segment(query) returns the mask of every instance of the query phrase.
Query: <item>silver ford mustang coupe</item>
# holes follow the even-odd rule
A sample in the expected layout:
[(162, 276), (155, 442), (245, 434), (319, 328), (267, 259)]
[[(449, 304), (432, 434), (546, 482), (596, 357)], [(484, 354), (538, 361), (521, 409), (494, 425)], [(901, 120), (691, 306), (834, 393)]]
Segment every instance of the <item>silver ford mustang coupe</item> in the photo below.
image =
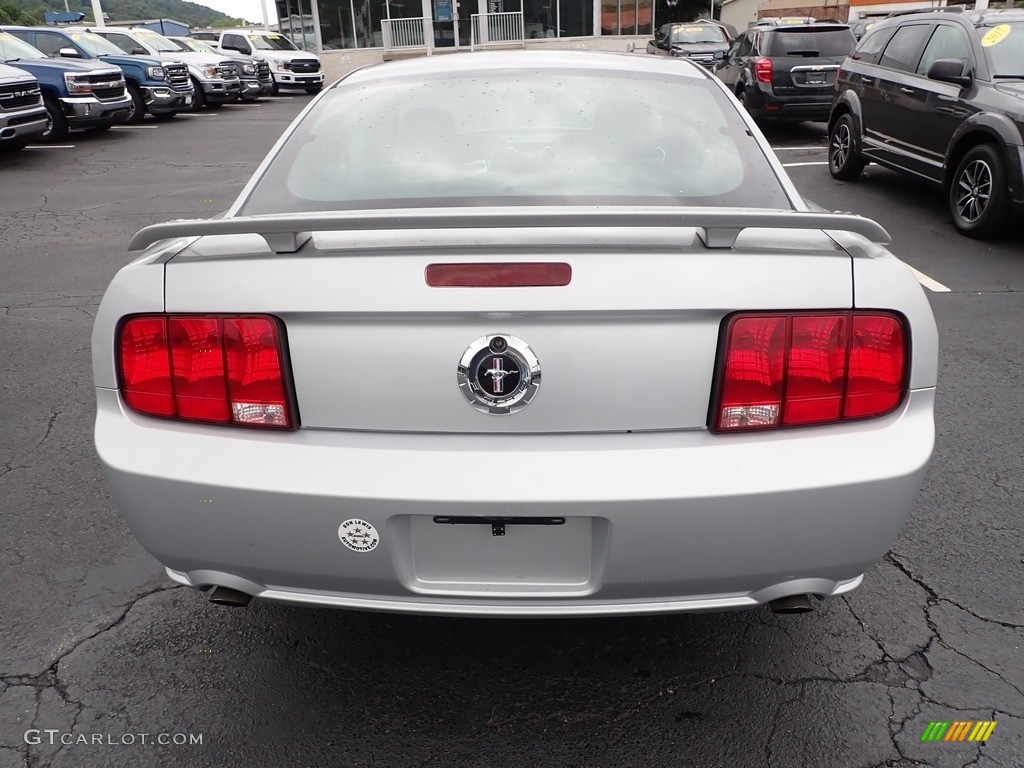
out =
[(485, 616), (579, 616), (738, 609), (767, 604), (777, 611), (811, 610), (810, 600), (849, 592), (888, 550), (913, 506), (933, 448), (938, 333), (928, 302), (910, 270), (883, 247), (888, 233), (868, 218), (822, 211), (802, 200), (755, 124), (712, 74), (689, 62), (603, 53), (518, 51), (456, 54), (365, 67), (327, 89), (292, 123), (223, 218), (149, 225), (129, 243), (141, 255), (117, 274), (102, 301), (93, 336), (97, 450), (117, 504), (139, 540), (179, 583), (210, 591), (213, 602), (245, 606), (251, 598), (354, 609)]

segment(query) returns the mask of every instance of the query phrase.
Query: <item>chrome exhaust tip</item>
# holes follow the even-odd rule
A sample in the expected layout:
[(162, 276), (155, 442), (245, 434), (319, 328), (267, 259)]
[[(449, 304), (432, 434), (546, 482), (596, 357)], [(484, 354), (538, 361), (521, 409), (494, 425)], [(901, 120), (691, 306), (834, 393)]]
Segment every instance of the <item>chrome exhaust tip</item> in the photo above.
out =
[(807, 594), (799, 594), (785, 597), (770, 601), (768, 605), (772, 612), (778, 614), (794, 614), (807, 613), (813, 611), (813, 607)]
[(210, 594), (209, 601), (216, 604), (233, 607), (245, 607), (250, 603), (252, 596), (246, 593), (231, 588), (220, 586), (215, 586)]

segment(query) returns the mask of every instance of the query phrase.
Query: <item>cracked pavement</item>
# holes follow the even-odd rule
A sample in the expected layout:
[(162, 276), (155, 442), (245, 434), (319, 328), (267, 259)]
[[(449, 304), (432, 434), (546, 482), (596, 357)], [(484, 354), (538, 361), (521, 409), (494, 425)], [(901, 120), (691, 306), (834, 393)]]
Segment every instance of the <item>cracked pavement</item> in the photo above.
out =
[[(7, 252), (0, 263), (0, 532), (0, 768), (372, 765), (519, 766), (812, 766), (816, 768), (1024, 768), (1024, 539), (1021, 522), (1024, 473), (1017, 414), (1024, 385), (1020, 240), (982, 245), (954, 236), (932, 194), (875, 169), (858, 185), (835, 185), (819, 167), (793, 169), (797, 186), (819, 203), (876, 217), (899, 236), (893, 249), (955, 290), (929, 296), (939, 321), (942, 349), (936, 454), (915, 512), (891, 553), (866, 575), (863, 587), (806, 615), (776, 616), (769, 612), (580, 620), (474, 620), (350, 613), (254, 603), (246, 610), (223, 609), (168, 581), (156, 563), (138, 547), (111, 504), (93, 449), (89, 332), (101, 294), (115, 271), (129, 259), (123, 247), (135, 229), (160, 220), (211, 214), (224, 208), (306, 97), (221, 110), (217, 117), (175, 120), (154, 130), (114, 129), (102, 137), (72, 136), (76, 149), (21, 153), (5, 160), (0, 196)], [(931, 720), (997, 720), (988, 743), (921, 743), (920, 736)], [(824, 142), (819, 127), (801, 126), (772, 133), (776, 143)], [(140, 744), (141, 735), (200, 734), (202, 744)], [(116, 743), (60, 743), (60, 736), (114, 738)]]

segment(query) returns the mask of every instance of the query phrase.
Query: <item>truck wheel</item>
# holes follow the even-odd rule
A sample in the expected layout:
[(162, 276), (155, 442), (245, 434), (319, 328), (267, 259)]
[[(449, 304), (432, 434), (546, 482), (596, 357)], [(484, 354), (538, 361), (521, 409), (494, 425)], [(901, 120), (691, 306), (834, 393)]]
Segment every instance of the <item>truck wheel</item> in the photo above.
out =
[(279, 87), (276, 81), (275, 81), (272, 86), (271, 91), (271, 95), (274, 96), (278, 96), (280, 91)]
[(191, 108), (191, 112), (196, 112), (207, 106), (207, 100), (200, 84), (197, 80), (193, 78), (192, 81), (194, 89), (193, 100)]
[(137, 124), (141, 123), (147, 111), (144, 98), (141, 90), (139, 86), (132, 82), (128, 82), (126, 86), (132, 102), (129, 113), (125, 121), (126, 124)]
[(44, 142), (58, 142), (64, 140), (68, 134), (68, 123), (58, 100), (48, 95), (44, 97), (44, 104), (48, 115), (47, 128), (40, 138)]
[(322, 89), (322, 85), (318, 85), (313, 87), (307, 87), (304, 89), (307, 94), (314, 94), (319, 93)]

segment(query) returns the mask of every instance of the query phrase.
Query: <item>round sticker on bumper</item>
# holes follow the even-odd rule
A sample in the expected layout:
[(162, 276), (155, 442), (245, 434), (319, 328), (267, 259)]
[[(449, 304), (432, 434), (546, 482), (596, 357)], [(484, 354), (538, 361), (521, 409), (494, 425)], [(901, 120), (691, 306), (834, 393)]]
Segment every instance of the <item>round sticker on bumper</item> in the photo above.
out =
[(361, 519), (348, 519), (341, 524), (338, 531), (339, 538), (344, 545), (351, 550), (358, 552), (369, 552), (376, 548), (379, 542), (379, 534), (373, 525)]

